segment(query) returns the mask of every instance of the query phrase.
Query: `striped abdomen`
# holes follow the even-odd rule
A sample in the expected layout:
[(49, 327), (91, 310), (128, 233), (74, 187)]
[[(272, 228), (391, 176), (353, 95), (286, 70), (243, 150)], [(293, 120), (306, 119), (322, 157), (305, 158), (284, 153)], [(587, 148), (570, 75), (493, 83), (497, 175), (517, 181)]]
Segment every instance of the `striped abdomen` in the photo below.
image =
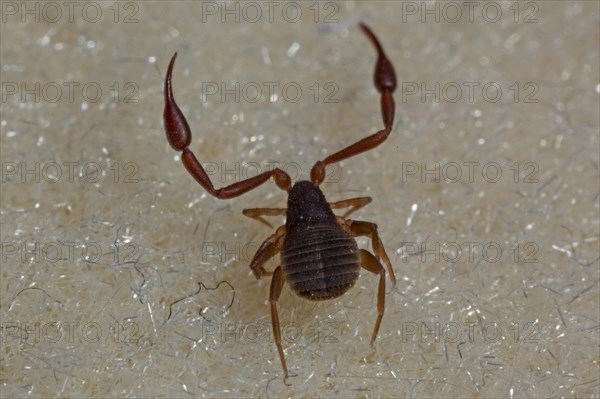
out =
[(353, 237), (335, 224), (327, 224), (325, 225), (314, 225), (292, 230), (291, 234), (288, 233), (281, 251), (281, 265), (287, 282), (298, 295), (313, 300), (322, 300), (334, 298), (340, 296), (353, 286), (358, 278), (360, 266), (357, 246)]

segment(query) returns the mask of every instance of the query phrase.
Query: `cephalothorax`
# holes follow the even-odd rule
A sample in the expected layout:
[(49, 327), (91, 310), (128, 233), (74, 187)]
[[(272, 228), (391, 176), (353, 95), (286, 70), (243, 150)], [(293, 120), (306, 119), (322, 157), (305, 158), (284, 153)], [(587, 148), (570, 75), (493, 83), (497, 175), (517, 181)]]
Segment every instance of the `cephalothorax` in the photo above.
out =
[[(182, 161), (186, 169), (207, 192), (220, 199), (227, 199), (241, 195), (261, 185), (272, 177), (278, 187), (288, 193), (288, 208), (260, 208), (244, 209), (243, 214), (271, 226), (262, 216), (286, 216), (286, 223), (278, 228), (259, 248), (249, 266), (256, 277), (272, 276), (270, 290), (271, 314), (275, 341), (286, 378), (288, 371), (281, 343), (281, 335), (277, 307), (277, 302), (285, 282), (300, 296), (312, 300), (324, 300), (340, 296), (355, 284), (359, 276), (360, 267), (379, 275), (378, 300), (377, 306), (378, 314), (371, 338), (371, 345), (375, 341), (383, 317), (385, 304), (385, 270), (380, 261), (386, 264), (392, 284), (396, 284), (393, 268), (379, 237), (376, 224), (348, 219), (350, 214), (371, 202), (371, 197), (361, 197), (328, 203), (319, 187), (325, 177), (325, 167), (373, 148), (384, 142), (392, 130), (395, 108), (393, 94), (397, 85), (393, 66), (386, 56), (378, 40), (369, 27), (361, 22), (360, 27), (376, 48), (378, 56), (374, 74), (374, 83), (381, 96), (381, 110), (384, 128), (377, 132), (315, 163), (311, 170), (311, 181), (299, 181), (293, 185), (288, 174), (277, 168), (222, 188), (216, 189), (198, 160), (189, 148), (191, 141), (191, 131), (186, 119), (173, 98), (171, 81), (173, 68), (177, 53), (174, 54), (169, 65), (165, 82), (164, 124), (168, 141), (175, 150), (182, 152)], [(370, 236), (373, 252), (358, 248), (353, 238), (357, 236)], [(280, 252), (281, 263), (273, 272), (265, 270), (264, 264)], [(332, 209), (349, 208), (342, 216), (336, 216)]]

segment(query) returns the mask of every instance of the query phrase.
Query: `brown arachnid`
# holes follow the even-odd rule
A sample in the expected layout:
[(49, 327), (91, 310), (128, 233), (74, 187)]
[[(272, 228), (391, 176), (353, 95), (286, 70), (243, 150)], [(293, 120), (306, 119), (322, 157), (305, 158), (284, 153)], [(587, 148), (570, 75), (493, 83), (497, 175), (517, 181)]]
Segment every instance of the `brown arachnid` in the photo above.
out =
[[(326, 166), (336, 163), (371, 149), (385, 141), (392, 130), (395, 108), (393, 93), (396, 87), (396, 79), (393, 66), (386, 56), (377, 38), (367, 25), (361, 23), (360, 27), (378, 52), (374, 75), (374, 84), (381, 95), (380, 102), (384, 128), (377, 132), (315, 163), (311, 170), (310, 181), (299, 181), (292, 186), (290, 176), (278, 167), (258, 175), (216, 190), (204, 169), (189, 147), (191, 140), (191, 131), (185, 117), (174, 100), (172, 90), (172, 73), (177, 53), (171, 58), (166, 77), (164, 91), (165, 99), (164, 124), (168, 141), (175, 150), (182, 152), (182, 162), (186, 169), (208, 193), (220, 199), (227, 199), (241, 195), (261, 185), (272, 177), (279, 188), (288, 193), (287, 208), (255, 208), (243, 210), (243, 214), (270, 226), (262, 216), (286, 216), (286, 222), (264, 241), (252, 259), (250, 267), (257, 279), (263, 276), (272, 276), (269, 297), (275, 342), (286, 378), (288, 371), (281, 342), (280, 324), (277, 309), (277, 302), (285, 282), (301, 297), (316, 301), (336, 298), (348, 291), (357, 281), (361, 267), (379, 276), (377, 308), (378, 313), (371, 339), (371, 346), (377, 336), (384, 313), (385, 293), (385, 270), (380, 261), (386, 264), (392, 284), (396, 284), (393, 268), (378, 234), (377, 225), (369, 222), (346, 219), (350, 214), (371, 202), (371, 197), (361, 197), (328, 203), (319, 187), (325, 177)], [(354, 236), (369, 236), (374, 254), (364, 249), (358, 249)], [(280, 252), (280, 265), (271, 272), (264, 269), (265, 263)], [(331, 209), (350, 208), (341, 216), (336, 216)]]

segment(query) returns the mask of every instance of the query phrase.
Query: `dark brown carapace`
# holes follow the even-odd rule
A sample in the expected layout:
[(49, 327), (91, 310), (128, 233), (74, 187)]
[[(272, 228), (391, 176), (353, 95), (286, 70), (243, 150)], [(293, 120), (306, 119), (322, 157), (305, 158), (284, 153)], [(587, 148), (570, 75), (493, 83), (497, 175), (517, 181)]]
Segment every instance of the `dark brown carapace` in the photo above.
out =
[[(262, 216), (286, 216), (286, 223), (276, 229), (275, 233), (265, 240), (254, 256), (250, 267), (256, 277), (271, 276), (270, 296), (271, 312), (275, 340), (286, 379), (288, 371), (281, 343), (281, 335), (277, 307), (278, 298), (286, 281), (299, 296), (312, 300), (324, 300), (338, 297), (355, 285), (361, 267), (379, 276), (377, 317), (371, 338), (371, 345), (376, 339), (384, 312), (385, 294), (385, 270), (380, 261), (385, 262), (393, 286), (396, 282), (392, 266), (379, 237), (376, 223), (346, 219), (350, 214), (371, 202), (371, 197), (360, 197), (329, 203), (318, 186), (324, 181), (326, 166), (374, 148), (386, 140), (392, 129), (395, 109), (393, 94), (396, 87), (396, 79), (394, 69), (373, 32), (362, 22), (359, 26), (375, 47), (378, 56), (374, 74), (374, 83), (381, 96), (381, 109), (384, 128), (377, 132), (317, 162), (311, 170), (311, 181), (299, 181), (292, 186), (290, 176), (278, 168), (216, 190), (207, 174), (189, 147), (191, 140), (191, 129), (173, 97), (171, 81), (176, 54), (171, 58), (165, 82), (164, 124), (168, 141), (175, 150), (182, 151), (182, 162), (187, 170), (206, 191), (220, 199), (227, 199), (241, 195), (261, 185), (272, 177), (279, 188), (289, 193), (287, 208), (262, 208), (244, 209), (243, 214), (272, 227)], [(370, 236), (373, 252), (358, 248), (353, 238), (357, 236)], [(272, 272), (265, 270), (264, 264), (280, 252), (281, 264)], [(342, 216), (336, 216), (332, 209), (349, 208)]]

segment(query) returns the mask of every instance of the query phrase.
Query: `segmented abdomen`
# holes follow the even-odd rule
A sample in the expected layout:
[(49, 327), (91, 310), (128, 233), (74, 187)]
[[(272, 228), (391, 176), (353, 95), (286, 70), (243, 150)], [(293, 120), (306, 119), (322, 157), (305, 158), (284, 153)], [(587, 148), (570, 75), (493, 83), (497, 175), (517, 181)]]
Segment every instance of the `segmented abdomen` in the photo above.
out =
[(299, 296), (314, 300), (322, 300), (334, 298), (340, 296), (353, 286), (358, 278), (360, 266), (357, 245), (352, 236), (336, 225), (318, 225), (295, 229), (292, 234), (287, 236), (281, 252), (281, 260), (283, 272), (288, 283)]

